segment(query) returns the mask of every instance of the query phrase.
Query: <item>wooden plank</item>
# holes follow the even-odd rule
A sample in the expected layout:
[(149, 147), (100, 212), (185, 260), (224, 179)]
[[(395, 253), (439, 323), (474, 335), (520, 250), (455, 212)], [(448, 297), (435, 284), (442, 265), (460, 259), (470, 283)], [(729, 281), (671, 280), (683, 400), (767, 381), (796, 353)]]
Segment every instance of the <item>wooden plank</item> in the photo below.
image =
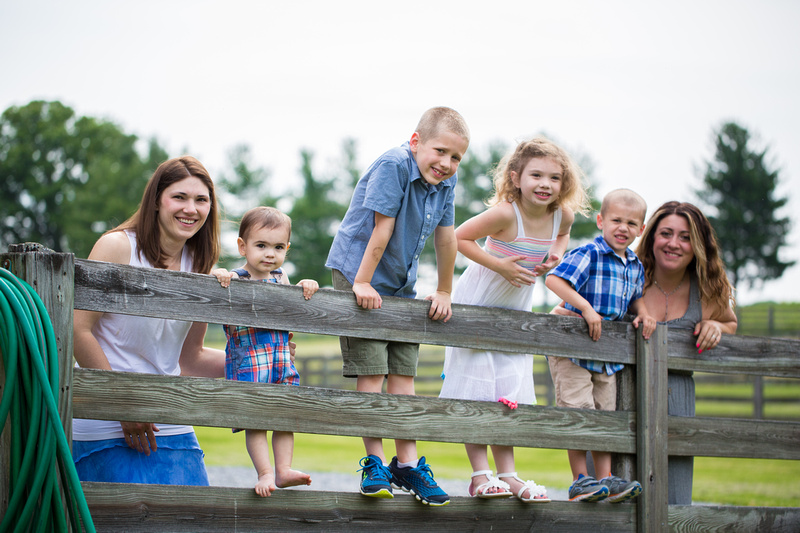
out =
[(669, 524), (671, 533), (706, 533), (712, 531), (724, 531), (728, 533), (797, 533), (800, 529), (800, 507), (787, 508), (783, 507), (755, 507), (670, 505), (669, 510)]
[(83, 369), (74, 371), (73, 407), (76, 418), (182, 423), (207, 426), (290, 431), (301, 433), (389, 438), (409, 438), (423, 441), (494, 444), (525, 447), (593, 449), (635, 454), (634, 413), (595, 411), (537, 406), (521, 406), (513, 410), (499, 403), (440, 399), (435, 398), (239, 382), (206, 378), (174, 377)]
[(754, 375), (800, 378), (800, 340), (738, 335), (723, 335), (720, 344), (713, 349), (705, 351), (701, 354), (697, 354), (696, 339), (691, 331), (670, 329), (668, 333), (670, 351), (669, 368), (675, 370)]
[[(232, 283), (229, 289), (223, 289), (212, 276), (141, 268), (78, 259), (75, 264), (76, 308), (81, 309), (173, 318), (219, 323), (221, 317), (236, 324), (321, 334), (402, 340), (427, 344), (459, 346), (545, 355), (570, 355), (630, 364), (634, 362), (635, 330), (630, 323), (614, 321), (604, 325), (604, 334), (597, 343), (588, 338), (584, 321), (578, 318), (471, 306), (454, 305), (454, 316), (447, 324), (427, 319), (429, 305), (426, 301), (386, 297), (382, 309), (367, 311), (356, 307), (351, 293), (322, 289), (309, 301), (302, 300), (300, 288), (270, 284)], [(725, 335), (718, 347), (698, 355), (692, 332), (671, 329), (668, 333), (670, 352), (669, 365), (671, 369), (723, 373), (737, 373), (800, 378), (800, 340)], [(191, 287), (191, 291), (175, 290), (177, 280), (179, 287)], [(770, 364), (765, 366), (764, 353), (770, 353)]]
[(782, 459), (800, 460), (800, 423), (796, 422), (698, 417), (693, 418), (669, 416), (669, 455)]
[(667, 412), (667, 327), (659, 324), (649, 341), (645, 341), (640, 335), (637, 339), (637, 431), (637, 468), (643, 490), (637, 501), (639, 510), (638, 519), (638, 531), (644, 533), (665, 531), (668, 523), (667, 434), (668, 417)]
[(364, 310), (357, 306), (351, 292), (322, 289), (309, 300), (303, 300), (300, 287), (234, 281), (228, 289), (222, 288), (213, 276), (152, 269), (77, 259), (75, 267), (76, 300), (74, 308), (89, 310), (218, 323), (224, 318), (226, 323), (320, 334), (342, 335), (439, 345), (447, 345), (545, 355), (584, 357), (607, 361), (633, 362), (635, 330), (630, 323), (610, 322), (604, 325), (601, 340), (595, 343), (588, 336), (585, 322), (579, 318), (473, 306), (453, 305), (453, 319), (445, 323), (427, 318), (430, 305), (428, 301), (385, 296), (380, 310)]
[(125, 531), (130, 533), (160, 531), (182, 532), (321, 531), (430, 531), (455, 532), (495, 530), (500, 531), (545, 531), (557, 533), (569, 533), (585, 530), (588, 523), (596, 531), (635, 532), (636, 507), (631, 505), (603, 506), (602, 513), (595, 505), (579, 505), (567, 502), (553, 502), (546, 504), (526, 504), (514, 499), (486, 501), (475, 498), (454, 497), (448, 506), (431, 508), (402, 493), (391, 500), (367, 498), (357, 493), (342, 493), (291, 489), (278, 491), (268, 498), (258, 498), (251, 489), (210, 487), (174, 487), (159, 485), (82, 483), (97, 531)]

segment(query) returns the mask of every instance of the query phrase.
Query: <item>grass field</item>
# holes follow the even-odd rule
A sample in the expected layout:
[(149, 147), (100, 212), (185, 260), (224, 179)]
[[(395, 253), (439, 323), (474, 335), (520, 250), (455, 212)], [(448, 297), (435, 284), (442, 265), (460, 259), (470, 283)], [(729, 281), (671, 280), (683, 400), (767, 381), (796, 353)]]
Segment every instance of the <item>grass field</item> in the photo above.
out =
[[(800, 461), (696, 457), (694, 469), (693, 498), (694, 502), (753, 506), (800, 506)], [(357, 461), (365, 454), (361, 438), (320, 435), (296, 434), (295, 439), (295, 467), (312, 472), (351, 472), (358, 469)], [(571, 479), (565, 450), (517, 448), (515, 452), (517, 469), (523, 477), (532, 478), (548, 487), (567, 489)], [(705, 383), (698, 376), (697, 397), (739, 397), (742, 402), (697, 400), (697, 416), (751, 417), (753, 385), (745, 382), (729, 384)], [(243, 433), (232, 434), (229, 429), (196, 427), (198, 438), (206, 454), (206, 464), (218, 466), (251, 466), (245, 447)], [(463, 446), (459, 444), (418, 442), (418, 452), (433, 462), (435, 475), (444, 478), (469, 480), (470, 468)], [(800, 388), (796, 380), (765, 380), (765, 397), (793, 400), (789, 403), (766, 403), (764, 416), (800, 420)], [(316, 335), (297, 335), (298, 358), (310, 355), (336, 355), (340, 353), (336, 338)], [(767, 320), (762, 304), (750, 311), (740, 310), (753, 332), (741, 332), (752, 335), (763, 335), (767, 327), (758, 323)], [(800, 323), (800, 304), (779, 304), (773, 317), (795, 316)], [(423, 346), (422, 359), (438, 361), (443, 357), (443, 348)], [(225, 342), (219, 327), (210, 326), (207, 344), (219, 346)], [(417, 392), (434, 395), (439, 393), (436, 387), (420, 383)], [(441, 373), (441, 366), (434, 365), (419, 371), (433, 375)], [(387, 453), (394, 448), (391, 443), (387, 443)], [(537, 358), (537, 365), (542, 365), (543, 358)], [(353, 379), (346, 388), (353, 389)], [(792, 318), (791, 328), (797, 326)]]

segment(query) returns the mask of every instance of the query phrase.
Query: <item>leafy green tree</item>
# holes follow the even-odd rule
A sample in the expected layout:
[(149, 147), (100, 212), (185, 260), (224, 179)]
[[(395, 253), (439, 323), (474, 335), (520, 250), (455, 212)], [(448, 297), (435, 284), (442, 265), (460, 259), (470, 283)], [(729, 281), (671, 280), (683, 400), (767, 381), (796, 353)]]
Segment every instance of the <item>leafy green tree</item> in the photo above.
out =
[(236, 238), (238, 234), (238, 223), (246, 211), (257, 206), (276, 206), (278, 198), (272, 194), (271, 171), (254, 163), (251, 146), (244, 144), (238, 144), (229, 150), (227, 154), (229, 171), (223, 171), (218, 179), (216, 188), (223, 214), (222, 222), (223, 240), (222, 245), (223, 251), (218, 263), (220, 266), (230, 269), (238, 267), (243, 264), (236, 245)]
[(73, 252), (80, 257), (86, 257), (100, 234), (127, 218), (135, 210), (147, 181), (158, 163), (166, 159), (166, 153), (153, 139), (149, 142), (148, 153), (143, 157), (136, 148), (139, 143), (137, 136), (125, 133), (114, 123), (101, 119), (77, 116), (73, 110), (59, 102), (33, 101), (24, 106), (7, 108), (0, 117), (0, 239), (3, 247), (15, 242), (36, 241), (55, 250)]
[(303, 180), (303, 193), (297, 197), (289, 214), (293, 220), (292, 242), (297, 244), (290, 248), (287, 259), (296, 269), (292, 280), (313, 279), (324, 285), (330, 284), (330, 271), (325, 266), (325, 262), (339, 224), (347, 210), (354, 185), (360, 175), (356, 163), (356, 142), (349, 138), (343, 142), (344, 161), (339, 165), (335, 165), (331, 177), (316, 177), (313, 168), (314, 153), (307, 149), (301, 150), (301, 173)]
[(776, 198), (776, 189), (779, 179), (779, 172), (766, 161), (768, 148), (761, 149), (753, 148), (749, 131), (733, 121), (722, 125), (714, 134), (715, 154), (713, 160), (706, 162), (703, 185), (697, 192), (700, 202), (711, 207), (715, 213), (710, 219), (716, 231), (724, 260), (735, 286), (741, 281), (748, 281), (750, 287), (757, 286), (768, 280), (780, 278), (786, 268), (795, 263), (781, 261), (778, 256), (780, 248), (785, 246), (791, 223), (788, 217), (778, 217), (776, 212), (786, 205), (788, 198)]

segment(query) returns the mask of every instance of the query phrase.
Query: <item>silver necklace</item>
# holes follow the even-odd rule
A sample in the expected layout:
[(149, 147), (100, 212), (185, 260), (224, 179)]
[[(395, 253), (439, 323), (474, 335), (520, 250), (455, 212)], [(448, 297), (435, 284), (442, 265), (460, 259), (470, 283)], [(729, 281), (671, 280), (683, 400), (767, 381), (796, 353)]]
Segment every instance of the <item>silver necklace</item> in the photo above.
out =
[(664, 322), (666, 322), (668, 317), (668, 313), (669, 297), (675, 293), (682, 285), (685, 279), (685, 275), (681, 280), (681, 281), (673, 290), (668, 293), (662, 289), (657, 280), (654, 279), (654, 284), (663, 295), (665, 299), (665, 307)]

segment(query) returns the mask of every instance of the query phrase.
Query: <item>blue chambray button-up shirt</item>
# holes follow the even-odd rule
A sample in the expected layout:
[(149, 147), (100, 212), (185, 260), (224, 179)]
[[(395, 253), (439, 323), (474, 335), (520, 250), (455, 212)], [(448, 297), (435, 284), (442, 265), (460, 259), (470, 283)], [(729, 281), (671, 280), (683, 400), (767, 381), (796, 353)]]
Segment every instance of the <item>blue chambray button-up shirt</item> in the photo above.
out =
[(412, 298), (416, 296), (415, 286), (420, 255), (427, 239), (434, 231), (437, 226), (454, 226), (454, 188), (457, 182), (457, 174), (434, 186), (427, 183), (421, 175), (407, 141), (401, 146), (389, 150), (372, 164), (357, 184), (347, 212), (336, 234), (326, 262), (327, 267), (339, 270), (352, 284), (373, 231), (375, 212), (395, 219), (393, 234), (373, 276), (371, 284), (379, 294)]
[[(594, 310), (606, 320), (621, 320), (626, 314), (631, 302), (642, 297), (644, 281), (644, 272), (643, 265), (632, 250), (627, 249), (625, 262), (613, 251), (601, 235), (596, 238), (592, 242), (572, 250), (563, 259), (548, 275), (556, 275), (571, 283), (577, 292), (588, 301)], [(590, 371), (611, 375), (623, 368), (623, 364), (571, 358), (573, 362)], [(565, 308), (580, 314), (578, 309), (566, 303)]]

